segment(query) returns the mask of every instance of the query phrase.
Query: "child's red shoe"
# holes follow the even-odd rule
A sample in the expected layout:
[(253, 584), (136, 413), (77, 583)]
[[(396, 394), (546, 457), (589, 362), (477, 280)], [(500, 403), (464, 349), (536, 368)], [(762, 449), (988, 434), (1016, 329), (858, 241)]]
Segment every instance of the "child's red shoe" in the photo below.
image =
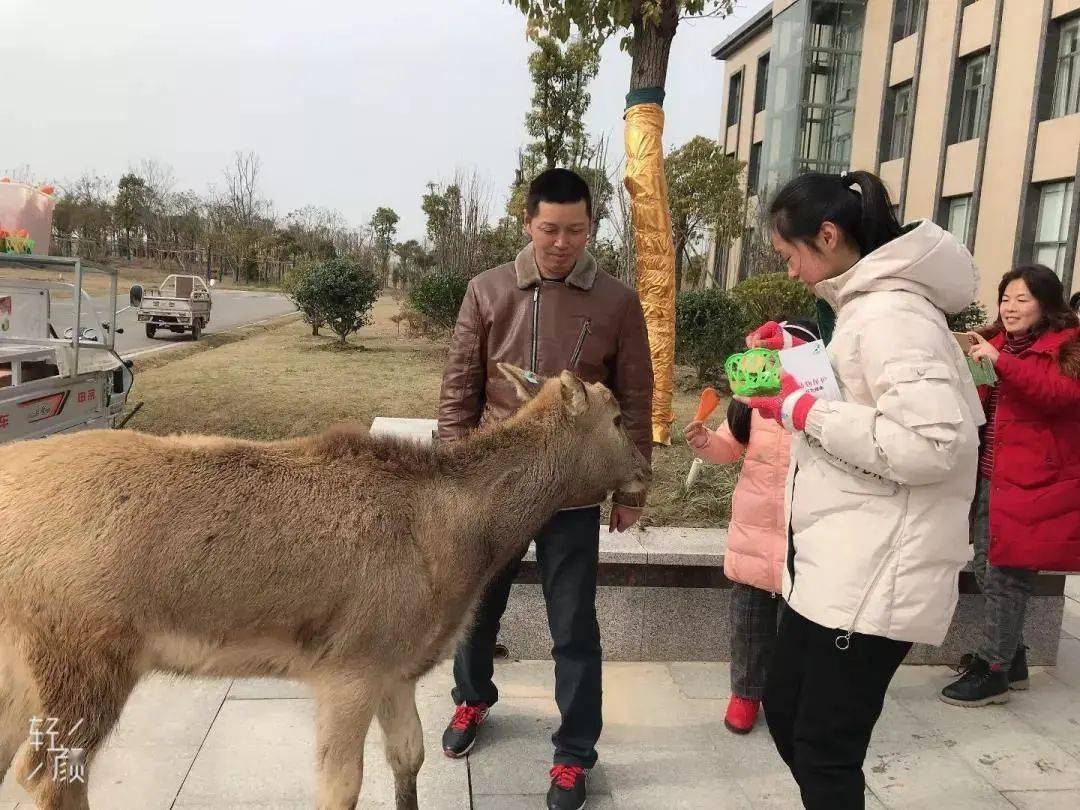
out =
[(732, 732), (738, 734), (749, 734), (756, 722), (761, 702), (757, 700), (750, 700), (738, 697), (733, 695), (730, 699), (725, 719), (725, 726)]

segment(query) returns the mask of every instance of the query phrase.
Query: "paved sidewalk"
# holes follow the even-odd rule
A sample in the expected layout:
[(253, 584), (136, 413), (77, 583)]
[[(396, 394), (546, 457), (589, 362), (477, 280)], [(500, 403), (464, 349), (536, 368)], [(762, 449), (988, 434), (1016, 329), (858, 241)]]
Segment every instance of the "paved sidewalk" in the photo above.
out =
[[(975, 710), (945, 706), (935, 696), (952, 672), (945, 668), (904, 667), (895, 679), (867, 761), (868, 808), (1004, 809), (1073, 810), (1080, 806), (1080, 579), (1071, 578), (1058, 668), (1034, 669), (1031, 692), (1015, 694), (1007, 706)], [(313, 704), (305, 689), (292, 683), (263, 681), (182, 681), (154, 677), (139, 687), (92, 775), (90, 797), (93, 810), (196, 810), (291, 810), (314, 807)], [(600, 765), (593, 774), (590, 810), (666, 810), (670, 808), (799, 808), (798, 795), (763, 726), (745, 739), (728, 733), (721, 722), (729, 691), (727, 664), (610, 663), (605, 666), (605, 722)], [(504, 810), (542, 807), (551, 752), (549, 738), (556, 722), (550, 662), (502, 662), (497, 675), (502, 696), (468, 761), (448, 761), (439, 752), (439, 737), (449, 714), (450, 666), (443, 664), (420, 684), (419, 702), (429, 756), (420, 777), (420, 806), (428, 810)], [(363, 808), (393, 808), (392, 779), (381, 753), (378, 730), (368, 740)], [(0, 790), (0, 810), (30, 810), (32, 806), (10, 777)]]

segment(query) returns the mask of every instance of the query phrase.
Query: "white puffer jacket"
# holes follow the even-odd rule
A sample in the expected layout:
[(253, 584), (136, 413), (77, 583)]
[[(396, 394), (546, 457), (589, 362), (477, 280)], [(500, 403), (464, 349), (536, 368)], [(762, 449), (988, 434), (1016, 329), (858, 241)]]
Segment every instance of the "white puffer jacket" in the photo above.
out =
[(948, 329), (943, 312), (958, 313), (975, 298), (979, 277), (970, 253), (951, 235), (932, 222), (923, 222), (862, 259), (845, 274), (818, 284), (814, 292), (837, 311), (837, 324), (828, 350), (843, 396), (843, 402), (818, 401), (809, 413), (804, 433), (795, 433), (788, 487), (791, 546), (784, 574), (784, 592), (792, 608), (811, 621), (838, 631), (838, 645), (844, 647), (852, 632), (937, 645), (944, 640), (958, 600), (958, 573), (969, 558), (968, 513), (975, 486), (982, 409), (961, 350)]

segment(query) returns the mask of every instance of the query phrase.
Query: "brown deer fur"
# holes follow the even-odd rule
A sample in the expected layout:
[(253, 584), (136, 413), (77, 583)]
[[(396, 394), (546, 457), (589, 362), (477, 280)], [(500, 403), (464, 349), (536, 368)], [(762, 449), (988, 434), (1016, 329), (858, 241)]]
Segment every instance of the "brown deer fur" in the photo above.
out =
[[(363, 741), (373, 714), (384, 728), (399, 808), (416, 808), (416, 776), (423, 759), (422, 737), (414, 699), (415, 680), (452, 651), (486, 582), (515, 558), (562, 504), (580, 492), (644, 487), (647, 467), (620, 425), (618, 405), (603, 385), (584, 385), (571, 374), (539, 384), (516, 368), (499, 366), (528, 402), (514, 418), (453, 445), (426, 448), (398, 440), (370, 438), (365, 430), (340, 428), (316, 437), (265, 443), (196, 435), (158, 437), (125, 431), (94, 431), (11, 445), (0, 451), (0, 780), (29, 732), (31, 717), (58, 718), (61, 731), (82, 722), (64, 746), (85, 748), (88, 767), (141, 675), (154, 670), (197, 676), (278, 676), (306, 680), (316, 693), (317, 807), (353, 808), (361, 791)], [(54, 780), (45, 747), (24, 746), (15, 769), (43, 809), (88, 808), (85, 783)]]

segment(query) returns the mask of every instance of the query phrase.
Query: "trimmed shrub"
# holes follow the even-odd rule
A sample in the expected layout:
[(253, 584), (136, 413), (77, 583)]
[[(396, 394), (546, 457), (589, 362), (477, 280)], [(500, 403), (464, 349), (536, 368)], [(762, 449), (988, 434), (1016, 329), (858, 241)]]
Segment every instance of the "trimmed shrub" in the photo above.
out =
[(676, 299), (676, 362), (696, 368), (699, 383), (717, 383), (723, 380), (723, 365), (728, 355), (743, 348), (747, 325), (746, 314), (734, 297), (721, 288), (680, 293)]
[(434, 269), (416, 281), (408, 293), (408, 309), (419, 316), (423, 321), (422, 331), (432, 336), (444, 336), (453, 328), (468, 287), (468, 280), (454, 270)]
[(790, 279), (784, 273), (770, 273), (752, 277), (738, 284), (731, 290), (731, 294), (740, 305), (745, 313), (749, 328), (753, 329), (769, 321), (804, 318), (813, 320), (815, 316), (814, 299), (805, 286)]

